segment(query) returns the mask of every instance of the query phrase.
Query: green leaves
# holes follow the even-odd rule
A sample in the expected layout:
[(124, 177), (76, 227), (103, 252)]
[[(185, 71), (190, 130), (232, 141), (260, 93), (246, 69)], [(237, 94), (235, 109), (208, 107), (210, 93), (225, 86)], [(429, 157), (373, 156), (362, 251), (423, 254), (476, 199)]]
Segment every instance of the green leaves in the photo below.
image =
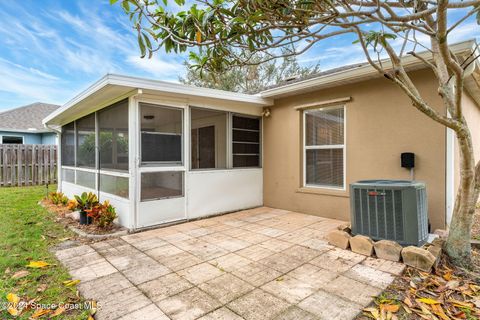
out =
[[(378, 49), (378, 48), (379, 43), (383, 48), (387, 44), (387, 40), (389, 39), (393, 40), (397, 38), (397, 35), (388, 33), (384, 33), (383, 31), (373, 31), (373, 30), (363, 35), (365, 43), (368, 46), (372, 46), (375, 51), (378, 52), (382, 48)], [(352, 42), (354, 44), (361, 42), (358, 39)]]

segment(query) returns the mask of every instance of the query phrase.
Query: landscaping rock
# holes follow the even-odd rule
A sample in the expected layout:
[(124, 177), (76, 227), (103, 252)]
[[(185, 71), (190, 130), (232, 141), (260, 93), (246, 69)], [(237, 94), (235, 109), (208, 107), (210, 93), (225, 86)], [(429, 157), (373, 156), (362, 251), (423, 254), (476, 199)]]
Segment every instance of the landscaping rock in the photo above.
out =
[(74, 211), (68, 214), (68, 216), (74, 220), (79, 221), (80, 219), (80, 212), (78, 211)]
[(435, 256), (427, 250), (413, 246), (408, 246), (410, 247), (403, 248), (401, 255), (404, 263), (409, 266), (419, 269), (426, 272), (430, 272), (433, 265), (435, 264), (436, 260)]
[(401, 245), (394, 241), (388, 240), (380, 240), (380, 241), (374, 243), (375, 252), (378, 258), (397, 262), (399, 261), (401, 256), (401, 252), (403, 248)]
[(437, 245), (432, 245), (427, 248), (427, 250), (435, 257), (435, 261), (434, 265), (435, 269), (438, 265), (440, 261), (442, 251), (442, 247)]
[(434, 232), (434, 234), (438, 235), (440, 238), (445, 239), (448, 237), (448, 231), (443, 229), (436, 229)]
[(431, 243), (433, 245), (438, 247), (443, 248), (443, 247), (445, 243), (445, 239), (439, 238), (434, 239)]
[(338, 230), (348, 232), (346, 233), (351, 233), (351, 228), (350, 224), (342, 224), (343, 225), (339, 225), (337, 228)]
[(344, 231), (338, 230), (332, 230), (326, 237), (329, 243), (333, 245), (342, 249), (347, 249), (349, 246), (349, 240), (352, 236), (350, 234)]
[(373, 253), (374, 243), (372, 239), (366, 236), (362, 235), (357, 235), (349, 239), (351, 249), (353, 252), (367, 256), (371, 256)]

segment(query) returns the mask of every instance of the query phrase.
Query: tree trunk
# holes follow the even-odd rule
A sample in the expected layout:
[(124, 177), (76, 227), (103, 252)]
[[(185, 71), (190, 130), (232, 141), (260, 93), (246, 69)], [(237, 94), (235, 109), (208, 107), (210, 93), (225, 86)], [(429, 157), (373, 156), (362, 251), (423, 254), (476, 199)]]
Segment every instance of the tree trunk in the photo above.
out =
[(472, 140), (468, 128), (465, 124), (462, 131), (457, 133), (457, 139), (459, 144), (460, 158), (460, 184), (457, 193), (451, 224), (449, 230), (449, 235), (446, 244), (446, 251), (450, 258), (454, 260), (455, 264), (467, 266), (471, 264), (471, 245), (470, 241), (471, 235), (471, 230), (478, 194), (475, 187), (475, 164), (473, 154)]

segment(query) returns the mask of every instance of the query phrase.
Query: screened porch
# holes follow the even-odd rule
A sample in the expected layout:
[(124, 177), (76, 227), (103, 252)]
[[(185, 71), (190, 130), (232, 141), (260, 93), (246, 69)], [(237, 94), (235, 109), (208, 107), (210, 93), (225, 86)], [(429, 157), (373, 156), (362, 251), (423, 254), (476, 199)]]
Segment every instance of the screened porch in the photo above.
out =
[(224, 107), (214, 102), (211, 107), (203, 101), (197, 104), (173, 102), (157, 97), (137, 95), (128, 97), (89, 113), (61, 126), (60, 169), (61, 182), (58, 187), (69, 197), (84, 191), (97, 193), (101, 201), (108, 200), (117, 208), (120, 224), (131, 229), (137, 229), (175, 221), (187, 220), (262, 205), (262, 121), (260, 111), (252, 113), (237, 107)]

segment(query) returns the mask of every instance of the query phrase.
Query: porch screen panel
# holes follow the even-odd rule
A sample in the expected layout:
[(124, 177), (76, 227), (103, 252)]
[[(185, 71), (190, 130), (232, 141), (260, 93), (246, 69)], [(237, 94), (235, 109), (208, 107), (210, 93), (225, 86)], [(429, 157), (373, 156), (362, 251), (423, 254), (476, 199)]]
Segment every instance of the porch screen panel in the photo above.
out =
[(199, 108), (191, 108), (191, 112), (190, 116), (191, 122), (191, 169), (223, 169), (227, 167), (227, 126), (228, 112), (208, 110)]
[(344, 169), (345, 130), (344, 126), (345, 118), (345, 113), (343, 105), (342, 107), (337, 107), (305, 111), (304, 126), (305, 139), (304, 143), (305, 173), (305, 185), (314, 186), (340, 188), (344, 187)]
[(148, 104), (140, 104), (141, 118), (141, 156), (142, 164), (151, 164), (178, 165), (182, 164), (182, 150), (183, 128), (183, 113), (181, 109), (160, 106)]
[(99, 180), (100, 188), (99, 186), (100, 191), (111, 194), (116, 195), (123, 198), (129, 198), (129, 178), (127, 177), (116, 176), (104, 174), (100, 174)]
[(77, 120), (76, 123), (76, 137), (77, 141), (76, 148), (76, 163), (77, 167), (95, 168), (95, 145), (96, 141), (95, 132), (95, 114), (93, 113)]
[(75, 183), (75, 170), (69, 169), (62, 169), (62, 181), (68, 182), (71, 183)]
[(61, 164), (65, 166), (75, 166), (75, 131), (74, 133), (75, 127), (74, 122), (70, 123), (62, 127), (61, 142)]
[(141, 174), (141, 201), (144, 201), (178, 197), (183, 197), (183, 180), (184, 180), (182, 171), (164, 171), (162, 172), (146, 172)]
[(128, 171), (128, 104), (128, 100), (123, 100), (98, 112), (99, 138), (99, 163), (100, 169), (109, 170)]
[(261, 137), (260, 132), (260, 118), (234, 115), (232, 117), (232, 149), (233, 167), (260, 167), (260, 141)]
[(92, 172), (91, 172), (76, 170), (76, 184), (82, 186), (92, 189), (96, 190), (96, 183), (95, 181), (96, 177), (96, 173)]

